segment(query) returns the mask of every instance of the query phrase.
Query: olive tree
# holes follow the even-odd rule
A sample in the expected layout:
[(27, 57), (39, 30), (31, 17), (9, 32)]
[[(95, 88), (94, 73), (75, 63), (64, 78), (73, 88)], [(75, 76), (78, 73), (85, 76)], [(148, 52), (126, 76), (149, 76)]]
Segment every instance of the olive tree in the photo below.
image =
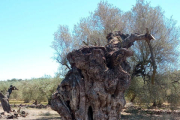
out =
[[(97, 7), (95, 11), (91, 12), (89, 16), (85, 18), (83, 18), (74, 26), (73, 30), (69, 30), (68, 26), (61, 25), (55, 33), (54, 36), (54, 40), (51, 47), (55, 50), (55, 60), (60, 63), (62, 72), (64, 69), (69, 68), (69, 64), (66, 58), (67, 53), (68, 53), (74, 49), (78, 49), (84, 45), (89, 46), (102, 46), (107, 44), (106, 37), (108, 33), (119, 30), (123, 33), (129, 34), (134, 33), (141, 34), (146, 32), (146, 28), (148, 28), (150, 33), (157, 39), (148, 44), (146, 41), (141, 41), (135, 42), (134, 46), (131, 48), (134, 52), (134, 56), (129, 59), (129, 61), (132, 67), (132, 82), (137, 80), (136, 77), (142, 77), (143, 84), (139, 85), (135, 86), (137, 84), (131, 84), (130, 89), (135, 92), (128, 92), (133, 96), (138, 96), (138, 93), (141, 92), (142, 88), (146, 88), (147, 95), (153, 96), (155, 91), (152, 90), (156, 89), (160, 89), (161, 84), (163, 84), (161, 75), (165, 73), (166, 68), (177, 64), (176, 60), (178, 53), (176, 48), (178, 44), (179, 38), (179, 29), (176, 24), (176, 22), (171, 18), (167, 18), (164, 13), (160, 6), (152, 7), (149, 3), (142, 0), (137, 0), (136, 4), (132, 8), (130, 11), (123, 12), (120, 8), (114, 6), (106, 2), (100, 2)], [(151, 77), (154, 73), (153, 60), (153, 58), (158, 68), (155, 71), (154, 85), (150, 85)], [(154, 102), (156, 98), (154, 97), (149, 101)], [(141, 89), (134, 90), (139, 86)]]
[[(151, 43), (153, 50), (153, 55), (156, 62), (157, 67), (155, 80), (155, 84), (151, 85), (150, 79), (153, 71), (152, 56), (152, 54), (149, 49), (148, 43), (143, 41), (139, 42), (136, 42), (132, 48), (135, 52), (134, 56), (130, 60), (133, 67), (132, 77), (138, 76), (142, 76), (143, 79), (145, 84), (144, 85), (144, 90), (142, 91), (147, 91), (149, 94), (150, 100), (156, 104), (157, 104), (156, 101), (161, 101), (161, 100), (165, 95), (165, 93), (162, 88), (162, 85), (165, 85), (165, 79), (164, 81), (163, 76), (165, 73), (167, 68), (177, 64), (176, 58), (178, 57), (177, 44), (178, 46), (179, 36), (179, 30), (177, 26), (176, 27), (176, 22), (171, 18), (166, 18), (163, 11), (162, 10), (159, 6), (155, 7), (151, 7), (149, 2), (148, 3), (143, 0), (139, 0), (136, 4), (132, 9), (131, 11), (126, 13), (128, 17), (128, 26), (127, 30), (133, 33), (135, 32), (140, 33), (144, 33), (147, 27), (148, 29), (149, 27), (150, 32), (156, 39), (155, 41), (151, 42)], [(139, 91), (136, 92), (135, 91), (133, 96), (138, 96), (142, 90)], [(135, 88), (132, 86), (136, 84), (131, 84), (130, 88)], [(137, 79), (133, 79), (131, 80), (135, 80)], [(158, 93), (156, 92), (159, 91)], [(148, 98), (147, 96), (145, 97)]]
[(102, 46), (106, 44), (107, 43), (106, 39), (106, 35), (110, 32), (117, 30), (125, 31), (126, 22), (125, 17), (122, 11), (118, 8), (106, 2), (99, 2), (98, 7), (94, 12), (90, 13), (90, 16), (86, 18), (82, 18), (79, 23), (75, 25), (73, 31), (72, 29), (72, 33), (69, 29), (68, 26), (60, 25), (58, 29), (54, 34), (54, 40), (52, 43), (52, 47), (55, 51), (55, 55), (54, 57), (57, 62), (61, 64), (61, 69), (63, 69), (63, 64), (65, 68), (69, 68), (69, 63), (68, 65), (66, 57), (67, 53), (68, 53), (74, 49), (78, 49), (78, 48), (83, 46), (84, 45), (89, 45), (87, 46), (95, 45)]

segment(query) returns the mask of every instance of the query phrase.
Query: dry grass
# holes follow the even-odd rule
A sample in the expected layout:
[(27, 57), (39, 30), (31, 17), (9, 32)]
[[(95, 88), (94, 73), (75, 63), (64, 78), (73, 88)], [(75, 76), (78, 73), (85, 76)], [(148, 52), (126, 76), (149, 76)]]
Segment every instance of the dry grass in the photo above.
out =
[[(8, 102), (13, 105), (15, 104), (16, 105), (22, 104), (27, 105), (32, 105), (33, 103), (33, 101), (32, 101), (28, 103), (24, 103), (24, 101), (11, 100)], [(41, 102), (42, 105), (47, 105), (49, 103), (47, 102)]]

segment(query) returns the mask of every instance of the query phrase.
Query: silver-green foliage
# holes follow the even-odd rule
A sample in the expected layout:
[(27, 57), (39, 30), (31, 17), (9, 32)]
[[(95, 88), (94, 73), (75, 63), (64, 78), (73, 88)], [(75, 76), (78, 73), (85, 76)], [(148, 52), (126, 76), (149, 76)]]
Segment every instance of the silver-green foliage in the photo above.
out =
[[(129, 61), (132, 67), (132, 75), (136, 66), (140, 63), (140, 68), (138, 68), (140, 72), (133, 76), (131, 85), (128, 93), (127, 94), (130, 98), (134, 93), (137, 97), (136, 99), (140, 102), (150, 102), (148, 103), (156, 102), (167, 101), (171, 102), (172, 100), (166, 98), (176, 98), (174, 96), (176, 92), (175, 88), (172, 82), (167, 79), (167, 68), (171, 74), (172, 73), (169, 68), (173, 69), (177, 69), (178, 63), (177, 58), (179, 53), (177, 48), (179, 43), (180, 34), (179, 30), (180, 30), (175, 21), (172, 17), (168, 19), (165, 15), (164, 12), (160, 6), (154, 7), (149, 3), (144, 0), (137, 0), (136, 4), (132, 8), (131, 10), (124, 12), (120, 9), (120, 4), (118, 8), (106, 2), (100, 2), (97, 7), (95, 11), (91, 12), (89, 16), (81, 19), (74, 27), (71, 31), (68, 26), (60, 25), (59, 29), (55, 32), (54, 37), (55, 38), (51, 47), (55, 50), (55, 54), (54, 58), (60, 63), (61, 67), (61, 71), (66, 71), (63, 69), (70, 66), (66, 58), (67, 54), (74, 49), (77, 49), (84, 45), (92, 46), (91, 45), (97, 46), (96, 45), (102, 46), (106, 44), (106, 35), (110, 32), (120, 30), (121, 32), (130, 34), (133, 33), (137, 33), (141, 34), (146, 32), (146, 28), (149, 28), (150, 33), (157, 39), (151, 42), (155, 59), (157, 66), (157, 72), (155, 78), (155, 85), (150, 84), (150, 78), (152, 74), (153, 66), (152, 68), (151, 54), (148, 45), (146, 41), (139, 41), (134, 43), (134, 46), (131, 47), (132, 51), (134, 51), (134, 56), (129, 59)], [(167, 97), (167, 90), (174, 91), (170, 93), (171, 97)], [(180, 84), (177, 84), (176, 89), (178, 85)], [(65, 67), (62, 66), (65, 65)]]
[(51, 96), (55, 91), (58, 85), (59, 83), (60, 85), (61, 79), (59, 77), (51, 78), (47, 78), (44, 77), (40, 78), (35, 78), (28, 80), (20, 80), (10, 81), (12, 80), (4, 81), (0, 81), (0, 90), (4, 92), (2, 93), (5, 93), (10, 85), (13, 85), (17, 87), (19, 89), (14, 91), (13, 91), (10, 97), (10, 100), (14, 99), (15, 100), (20, 100), (25, 102), (28, 103), (28, 102), (37, 100), (38, 103), (43, 102), (47, 102), (51, 97)]

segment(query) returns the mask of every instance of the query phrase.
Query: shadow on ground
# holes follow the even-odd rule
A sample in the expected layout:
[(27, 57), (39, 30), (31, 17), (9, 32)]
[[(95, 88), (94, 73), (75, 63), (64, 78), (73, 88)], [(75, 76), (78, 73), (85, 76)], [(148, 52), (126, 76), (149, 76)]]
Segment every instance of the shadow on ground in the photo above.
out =
[(159, 110), (161, 111), (153, 110), (154, 109), (150, 110), (142, 110), (138, 108), (129, 108), (127, 109), (126, 109), (122, 112), (121, 117), (122, 120), (180, 120), (180, 114), (178, 113), (172, 113), (174, 112), (170, 113), (166, 112)]
[(36, 119), (37, 120), (60, 120), (62, 118), (60, 117), (43, 117)]

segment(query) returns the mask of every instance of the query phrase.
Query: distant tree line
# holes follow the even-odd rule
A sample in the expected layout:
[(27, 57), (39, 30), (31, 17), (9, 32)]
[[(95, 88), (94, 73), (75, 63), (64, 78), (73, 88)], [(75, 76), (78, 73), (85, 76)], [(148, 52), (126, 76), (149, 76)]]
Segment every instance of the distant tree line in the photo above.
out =
[(43, 77), (41, 78), (35, 78), (26, 80), (16, 79), (9, 80), (5, 81), (0, 81), (0, 91), (5, 94), (7, 91), (9, 86), (12, 85), (16, 86), (18, 89), (17, 91), (13, 91), (13, 92), (10, 97), (10, 100), (23, 101), (26, 103), (32, 102), (35, 101), (38, 103), (45, 102), (49, 102), (49, 101), (51, 98), (52, 93), (56, 90), (58, 84), (60, 84), (61, 80), (61, 78), (57, 77), (52, 78), (48, 77)]

